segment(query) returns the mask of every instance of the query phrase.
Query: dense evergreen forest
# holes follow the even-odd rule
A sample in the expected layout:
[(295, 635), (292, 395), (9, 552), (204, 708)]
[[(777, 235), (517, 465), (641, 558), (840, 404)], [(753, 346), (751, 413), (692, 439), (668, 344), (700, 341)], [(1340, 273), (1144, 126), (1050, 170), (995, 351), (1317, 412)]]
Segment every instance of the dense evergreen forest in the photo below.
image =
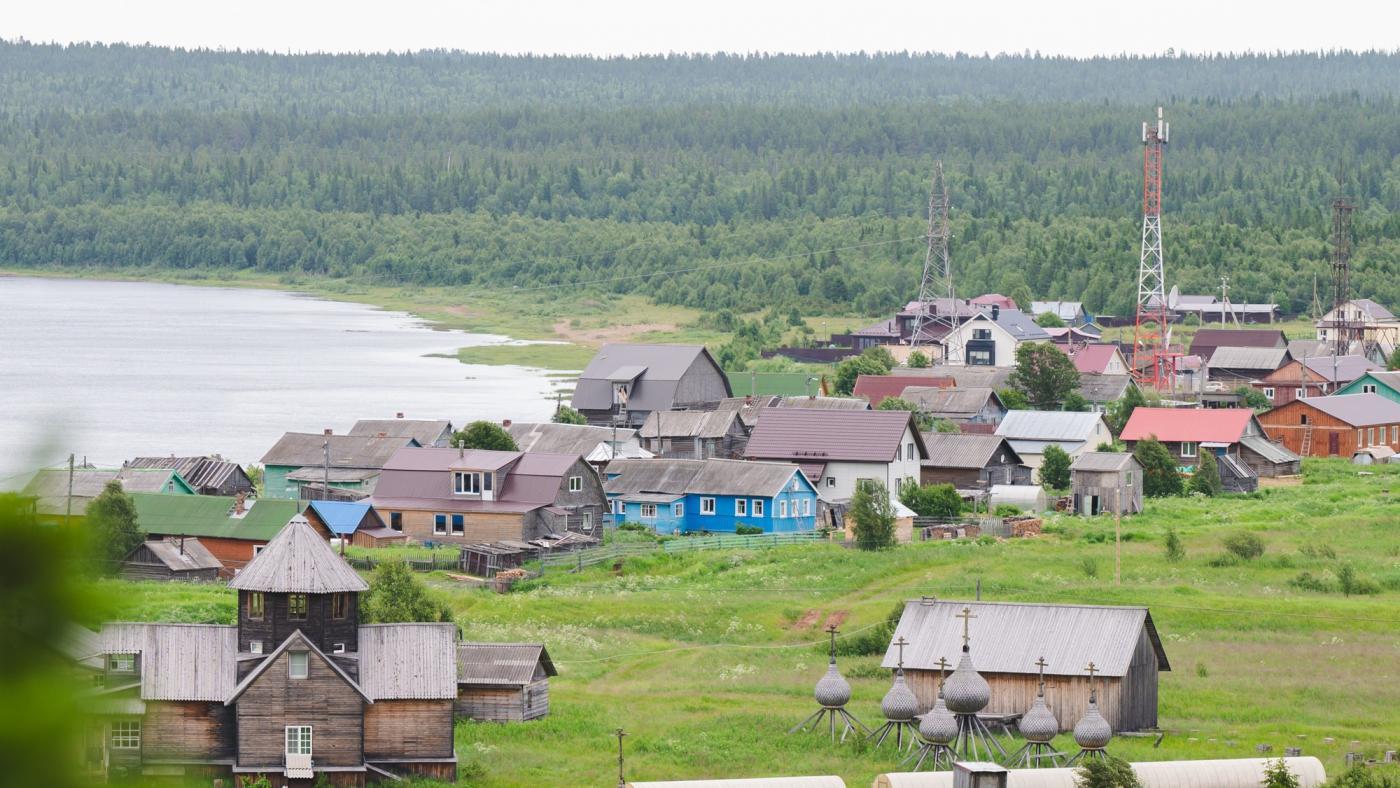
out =
[(0, 44), (0, 267), (234, 268), (465, 288), (558, 288), (645, 293), (664, 303), (746, 310), (774, 305), (879, 312), (914, 297), (922, 259), (928, 176), (935, 157), (945, 160), (953, 206), (953, 262), (963, 293), (1029, 287), (1038, 297), (1083, 299), (1096, 312), (1127, 312), (1135, 295), (1141, 183), (1140, 125), (1163, 103), (1173, 130), (1167, 157), (1164, 232), (1168, 278), (1186, 292), (1212, 292), (1229, 273), (1233, 300), (1279, 301), (1289, 313), (1308, 310), (1317, 274), (1325, 291), (1329, 199), (1343, 193), (1357, 201), (1354, 290), (1395, 306), (1400, 295), (1400, 54), (1354, 53), (1091, 59), (917, 55), (718, 56), (622, 58), (516, 57), (439, 52), (379, 56), (281, 55), (117, 46), (51, 46), (14, 42)]

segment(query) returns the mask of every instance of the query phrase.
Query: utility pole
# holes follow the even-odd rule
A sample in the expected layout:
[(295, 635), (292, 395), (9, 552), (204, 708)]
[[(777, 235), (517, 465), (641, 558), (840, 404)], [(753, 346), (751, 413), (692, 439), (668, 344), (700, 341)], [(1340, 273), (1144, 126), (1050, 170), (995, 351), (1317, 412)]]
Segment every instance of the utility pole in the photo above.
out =
[(71, 515), (75, 467), (74, 469), (75, 459), (74, 454), (70, 453), (68, 460), (68, 476), (65, 519), (65, 526), (71, 526)]
[(330, 454), (330, 447), (329, 436), (323, 442), (323, 483), (322, 500), (329, 500), (329, 476)]
[[(1115, 526), (1115, 586), (1121, 585), (1121, 502), (1122, 482), (1121, 477), (1115, 487), (1115, 502), (1114, 506)], [(1131, 474), (1131, 469), (1127, 472)]]
[[(958, 307), (949, 255), (949, 200), (944, 179), (942, 161), (935, 162), (930, 190), (926, 257), (922, 273), (917, 315), (909, 345), (915, 349), (934, 342), (925, 334), (941, 326), (937, 339), (944, 341), (942, 360), (944, 364), (960, 364), (963, 360), (962, 350), (951, 335), (958, 326)], [(940, 302), (945, 301), (950, 314), (942, 314), (939, 310)]]
[(615, 732), (618, 744), (618, 784), (617, 788), (626, 788), (625, 769), (623, 746), (623, 738), (627, 735), (622, 728), (618, 728)]
[(1162, 108), (1158, 107), (1155, 129), (1145, 122), (1142, 126), (1142, 142), (1144, 146), (1143, 173), (1143, 220), (1133, 352), (1133, 373), (1139, 384), (1149, 385), (1161, 391), (1172, 391), (1176, 360), (1169, 351), (1168, 310), (1161, 227), (1163, 156), (1169, 137), (1169, 125), (1164, 121)]

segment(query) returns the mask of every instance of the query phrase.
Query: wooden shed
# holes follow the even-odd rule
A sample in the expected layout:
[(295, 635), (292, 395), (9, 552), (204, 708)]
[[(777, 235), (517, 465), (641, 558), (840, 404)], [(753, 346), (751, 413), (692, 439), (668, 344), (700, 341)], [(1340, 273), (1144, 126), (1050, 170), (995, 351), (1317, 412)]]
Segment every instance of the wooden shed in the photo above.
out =
[(970, 653), (973, 665), (991, 687), (991, 700), (984, 713), (1019, 714), (1029, 709), (1038, 691), (1037, 659), (1046, 658), (1046, 701), (1063, 731), (1070, 731), (1086, 711), (1090, 688), (1085, 668), (1091, 660), (1098, 667), (1099, 709), (1115, 731), (1132, 731), (1156, 727), (1158, 719), (1158, 672), (1171, 669), (1148, 608), (1026, 603), (949, 601), (926, 599), (907, 602), (882, 664), (892, 670), (898, 658), (893, 641), (903, 636), (907, 643), (903, 652), (906, 681), (918, 698), (920, 714), (932, 708), (937, 695), (940, 656), (955, 665), (961, 652), (964, 620), (959, 616), (964, 608), (971, 608)]
[(1070, 466), (1074, 513), (1093, 517), (1105, 513), (1135, 514), (1143, 512), (1143, 466), (1130, 452), (1091, 452), (1080, 456)]
[(457, 652), (458, 694), (455, 712), (458, 716), (480, 721), (515, 722), (536, 719), (547, 715), (549, 711), (548, 683), (550, 677), (557, 674), (544, 644), (494, 643), (460, 643)]
[(165, 539), (149, 540), (136, 548), (122, 561), (121, 576), (129, 580), (199, 581), (216, 581), (225, 566), (196, 538), (170, 537)]
[(462, 570), (468, 574), (485, 578), (491, 578), (499, 571), (522, 566), (527, 553), (521, 548), (501, 543), (483, 543), (461, 546), (460, 553)]

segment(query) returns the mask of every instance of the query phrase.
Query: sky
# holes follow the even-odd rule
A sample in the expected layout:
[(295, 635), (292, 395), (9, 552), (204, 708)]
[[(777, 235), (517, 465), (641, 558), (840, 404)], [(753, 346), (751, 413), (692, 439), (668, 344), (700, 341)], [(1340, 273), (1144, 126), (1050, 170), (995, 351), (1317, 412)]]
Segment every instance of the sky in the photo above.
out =
[(0, 14), (0, 38), (62, 43), (92, 41), (289, 52), (381, 52), (439, 48), (495, 52), (611, 55), (668, 52), (962, 51), (974, 54), (1029, 51), (1079, 57), (1125, 53), (1208, 52), (1400, 48), (1400, 1), (1314, 0), (1159, 0), (986, 0), (899, 2), (888, 0), (707, 0), (698, 3), (669, 0), (461, 0), (454, 2), (419, 0), (246, 0), (218, 3), (196, 0), (15, 0)]

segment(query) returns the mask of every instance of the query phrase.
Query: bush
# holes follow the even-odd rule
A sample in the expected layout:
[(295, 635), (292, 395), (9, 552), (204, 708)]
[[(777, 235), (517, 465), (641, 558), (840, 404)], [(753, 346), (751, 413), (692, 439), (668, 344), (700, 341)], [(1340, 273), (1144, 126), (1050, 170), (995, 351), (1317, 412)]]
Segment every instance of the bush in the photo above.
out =
[(1292, 774), (1283, 758), (1279, 758), (1270, 762), (1266, 768), (1265, 777), (1261, 788), (1301, 788), (1297, 777)]
[(1209, 560), (1208, 565), (1213, 568), (1226, 568), (1238, 566), (1242, 562), (1240, 558), (1231, 553), (1224, 553)]
[(1231, 554), (1242, 560), (1253, 560), (1263, 555), (1265, 551), (1264, 542), (1256, 534), (1241, 532), (1226, 537), (1223, 542), (1225, 549)]
[(924, 352), (917, 350), (913, 350), (908, 357), (907, 366), (910, 368), (926, 368), (930, 366), (930, 358)]
[(1313, 576), (1310, 572), (1304, 571), (1288, 581), (1288, 585), (1299, 590), (1324, 593), (1332, 591), (1331, 585), (1323, 579)]
[(650, 527), (640, 523), (624, 522), (616, 526), (617, 530), (622, 531), (648, 532), (652, 530)]
[(1112, 756), (1107, 756), (1101, 759), (1088, 759), (1075, 771), (1075, 788), (1142, 788), (1142, 784), (1129, 763)]
[(1182, 560), (1185, 556), (1185, 550), (1181, 539), (1174, 526), (1169, 526), (1166, 533), (1165, 540), (1165, 553), (1168, 561), (1175, 562)]
[(742, 523), (737, 523), (735, 529), (735, 535), (759, 535), (763, 533), (763, 529), (759, 526), (755, 526)]
[(901, 486), (899, 501), (920, 516), (926, 517), (955, 518), (961, 515), (963, 504), (962, 499), (952, 484), (919, 485), (911, 480)]
[(999, 504), (995, 507), (994, 514), (998, 517), (1010, 517), (1019, 515), (1023, 512), (1018, 506), (1010, 504)]
[(1222, 484), (1220, 479), (1218, 466), (1214, 456), (1209, 450), (1202, 450), (1195, 470), (1190, 479), (1189, 488), (1191, 492), (1211, 496), (1219, 494), (1222, 490)]
[(1328, 788), (1400, 788), (1400, 771), (1393, 767), (1387, 768), (1373, 768), (1359, 765), (1353, 767), (1327, 783)]
[[(839, 656), (863, 656), (882, 655), (886, 652), (893, 637), (895, 629), (904, 611), (904, 604), (897, 604), (879, 625), (846, 638), (837, 638), (836, 651)], [(887, 676), (889, 672), (885, 671), (881, 674)], [(824, 643), (822, 649), (826, 648)]]
[(1380, 589), (1378, 584), (1368, 578), (1360, 576), (1350, 563), (1342, 563), (1336, 570), (1340, 590), (1347, 596), (1356, 595), (1371, 595), (1379, 593)]
[(1097, 560), (1088, 556), (1084, 556), (1080, 558), (1079, 567), (1082, 573), (1090, 579), (1097, 578), (1099, 573), (1099, 565)]
[(1042, 457), (1042, 464), (1040, 470), (1042, 485), (1048, 489), (1057, 490), (1067, 489), (1070, 485), (1070, 457), (1059, 445), (1051, 444), (1045, 447)]

